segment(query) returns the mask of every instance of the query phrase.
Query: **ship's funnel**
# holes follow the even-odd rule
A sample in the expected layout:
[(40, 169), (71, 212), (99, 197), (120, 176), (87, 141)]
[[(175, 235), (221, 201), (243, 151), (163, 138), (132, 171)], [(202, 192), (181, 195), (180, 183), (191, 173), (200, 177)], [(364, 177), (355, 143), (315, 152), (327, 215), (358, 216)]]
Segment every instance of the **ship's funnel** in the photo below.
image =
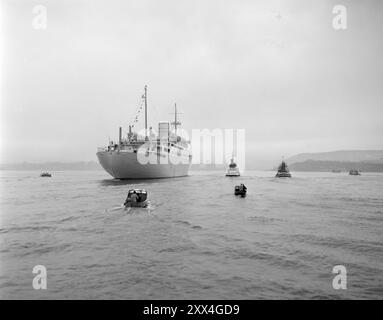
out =
[(169, 122), (159, 122), (159, 139), (161, 143), (168, 143), (169, 140), (170, 126)]

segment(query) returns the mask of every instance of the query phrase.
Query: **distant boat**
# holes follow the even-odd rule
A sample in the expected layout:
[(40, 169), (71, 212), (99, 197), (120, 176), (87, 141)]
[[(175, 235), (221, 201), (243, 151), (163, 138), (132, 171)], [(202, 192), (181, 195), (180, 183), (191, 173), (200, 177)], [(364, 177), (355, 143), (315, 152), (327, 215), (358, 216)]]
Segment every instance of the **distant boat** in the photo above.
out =
[(234, 157), (233, 159), (232, 157), (231, 162), (229, 165), (229, 167), (226, 172), (226, 176), (240, 176), (240, 174), (239, 169), (237, 165), (234, 161)]
[(247, 192), (247, 187), (243, 184), (238, 185), (240, 186), (235, 186), (234, 194), (236, 195), (240, 195), (241, 197), (245, 197)]
[(278, 178), (285, 177), (291, 177), (291, 173), (290, 173), (287, 165), (283, 159), (282, 162), (278, 168), (278, 173), (277, 171), (276, 177), (280, 177)]
[(40, 177), (51, 177), (52, 175), (50, 173), (46, 172), (42, 172), (40, 175)]
[(361, 175), (360, 171), (353, 169), (352, 169), (349, 171), (349, 175)]
[(341, 173), (341, 170), (339, 169), (333, 169), (332, 172), (335, 173)]

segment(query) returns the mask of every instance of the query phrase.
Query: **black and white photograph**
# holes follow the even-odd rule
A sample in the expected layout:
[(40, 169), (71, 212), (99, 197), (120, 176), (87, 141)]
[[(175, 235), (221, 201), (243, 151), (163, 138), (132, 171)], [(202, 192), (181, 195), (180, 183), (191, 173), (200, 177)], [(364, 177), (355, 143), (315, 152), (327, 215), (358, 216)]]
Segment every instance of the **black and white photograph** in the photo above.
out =
[[(176, 318), (185, 315), (214, 315), (234, 319), (242, 313), (239, 301), (290, 300), (383, 300), (383, 1), (376, 0), (0, 0), (0, 300), (121, 300), (148, 301), (136, 313), (148, 320), (154, 317)], [(198, 301), (207, 303), (187, 303), (181, 308), (170, 301)]]

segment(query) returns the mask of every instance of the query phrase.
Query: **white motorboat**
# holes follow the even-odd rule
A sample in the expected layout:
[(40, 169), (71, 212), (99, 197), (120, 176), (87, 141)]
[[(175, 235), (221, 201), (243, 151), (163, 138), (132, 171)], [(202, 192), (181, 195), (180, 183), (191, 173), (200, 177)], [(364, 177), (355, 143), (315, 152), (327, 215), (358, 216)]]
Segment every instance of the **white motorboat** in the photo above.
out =
[(232, 158), (228, 168), (226, 172), (226, 176), (237, 177), (235, 176), (240, 176), (240, 172), (238, 167), (236, 163), (234, 162), (234, 158)]

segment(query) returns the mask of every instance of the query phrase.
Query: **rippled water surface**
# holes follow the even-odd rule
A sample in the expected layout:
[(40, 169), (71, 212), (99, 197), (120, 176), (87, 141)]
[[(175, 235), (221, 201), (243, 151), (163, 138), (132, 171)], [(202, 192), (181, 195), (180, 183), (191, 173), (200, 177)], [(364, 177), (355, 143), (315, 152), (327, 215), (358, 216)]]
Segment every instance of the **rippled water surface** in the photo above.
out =
[[(27, 171), (1, 171), (0, 238), (0, 298), (45, 299), (129, 298), (142, 299), (275, 299), (366, 298), (383, 299), (383, 174), (364, 173), (360, 176), (350, 176), (345, 173), (294, 173), (293, 179), (276, 179), (273, 172), (249, 172), (241, 178), (226, 178), (219, 172), (193, 172), (191, 176), (183, 178), (141, 181), (115, 181), (102, 171), (86, 172), (53, 172), (53, 178), (39, 178), (39, 172)], [(135, 208), (129, 211), (119, 208), (131, 187), (145, 187), (148, 191), (151, 206), (147, 209)], [(32, 285), (32, 268), (36, 265), (45, 265), (48, 273), (48, 290), (33, 290)], [(347, 269), (347, 290), (334, 290), (332, 286), (332, 267), (343, 264)], [(233, 195), (234, 185), (242, 181), (248, 186), (248, 197), (239, 199)]]

